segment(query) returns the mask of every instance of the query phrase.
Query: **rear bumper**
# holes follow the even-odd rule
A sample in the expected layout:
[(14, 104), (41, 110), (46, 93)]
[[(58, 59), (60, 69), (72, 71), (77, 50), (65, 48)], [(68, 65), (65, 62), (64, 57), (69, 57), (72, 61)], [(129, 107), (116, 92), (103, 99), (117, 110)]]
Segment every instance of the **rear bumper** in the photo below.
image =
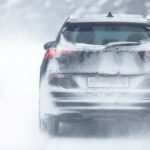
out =
[(126, 120), (144, 120), (150, 117), (150, 90), (119, 90), (121, 91), (115, 90), (111, 90), (103, 91), (105, 90), (97, 91), (80, 91), (74, 90), (70, 91), (66, 90), (67, 91), (55, 91), (51, 92), (51, 94), (53, 98), (53, 103), (57, 113), (53, 113), (49, 115), (54, 115), (58, 117), (60, 121), (79, 121), (89, 119), (111, 120), (121, 119)]
[(75, 111), (70, 110), (72, 111), (67, 110), (69, 111), (61, 111), (57, 114), (53, 115), (57, 117), (59, 121), (66, 122), (77, 122), (85, 120), (116, 120), (120, 120), (137, 121), (144, 121), (144, 122), (149, 120), (150, 116), (150, 111), (132, 110), (133, 111), (129, 110), (102, 110), (92, 111), (94, 110), (86, 111), (81, 110)]

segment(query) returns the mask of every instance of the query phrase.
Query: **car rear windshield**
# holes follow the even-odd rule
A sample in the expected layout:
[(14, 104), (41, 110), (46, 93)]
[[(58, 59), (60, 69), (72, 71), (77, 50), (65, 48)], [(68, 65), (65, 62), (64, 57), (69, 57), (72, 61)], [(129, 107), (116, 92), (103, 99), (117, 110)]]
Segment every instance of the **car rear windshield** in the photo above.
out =
[(69, 22), (65, 24), (62, 34), (66, 41), (73, 43), (80, 43), (96, 45), (105, 45), (112, 42), (123, 42), (121, 41), (137, 42), (150, 38), (150, 32), (148, 28), (148, 25), (140, 24), (134, 24), (116, 23), (69, 23)]

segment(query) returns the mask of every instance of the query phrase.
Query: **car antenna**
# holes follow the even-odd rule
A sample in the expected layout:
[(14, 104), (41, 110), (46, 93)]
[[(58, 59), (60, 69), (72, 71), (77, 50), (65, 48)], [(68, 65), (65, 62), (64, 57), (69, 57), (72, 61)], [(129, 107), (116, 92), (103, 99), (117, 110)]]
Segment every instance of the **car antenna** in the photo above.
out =
[(112, 13), (110, 11), (107, 16), (108, 17), (113, 17)]

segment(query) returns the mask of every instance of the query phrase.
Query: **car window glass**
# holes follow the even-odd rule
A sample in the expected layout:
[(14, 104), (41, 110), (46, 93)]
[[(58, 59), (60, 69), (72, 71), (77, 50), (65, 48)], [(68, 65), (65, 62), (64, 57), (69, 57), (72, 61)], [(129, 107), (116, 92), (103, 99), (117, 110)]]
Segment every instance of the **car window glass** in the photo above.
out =
[(87, 24), (81, 23), (70, 23), (68, 24), (67, 24), (64, 31), (63, 32), (63, 36), (67, 41), (75, 43), (81, 43), (97, 45), (103, 45), (107, 44), (111, 42), (119, 42), (123, 41), (138, 42), (142, 40), (150, 38), (150, 36), (149, 32), (145, 27), (138, 25), (121, 25), (115, 24), (117, 25), (111, 24), (103, 24), (105, 25), (92, 23)]

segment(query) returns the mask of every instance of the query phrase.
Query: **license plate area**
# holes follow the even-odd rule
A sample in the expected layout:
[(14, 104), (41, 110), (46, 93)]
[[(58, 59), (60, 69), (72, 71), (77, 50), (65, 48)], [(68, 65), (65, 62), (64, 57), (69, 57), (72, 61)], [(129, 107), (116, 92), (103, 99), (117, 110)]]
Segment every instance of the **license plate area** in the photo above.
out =
[(87, 80), (87, 87), (90, 88), (128, 88), (129, 86), (129, 78), (127, 77), (118, 77), (114, 76), (112, 77), (108, 76), (108, 77), (101, 76), (97, 76), (95, 77), (88, 77)]

